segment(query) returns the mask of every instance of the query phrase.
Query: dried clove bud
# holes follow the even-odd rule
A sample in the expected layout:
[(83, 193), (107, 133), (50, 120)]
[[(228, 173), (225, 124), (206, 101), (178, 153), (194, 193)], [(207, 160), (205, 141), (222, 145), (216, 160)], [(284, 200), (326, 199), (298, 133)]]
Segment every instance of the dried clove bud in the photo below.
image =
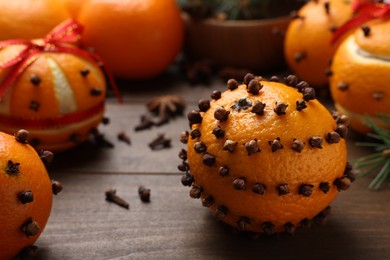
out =
[(250, 219), (246, 217), (242, 217), (236, 222), (238, 230), (243, 231), (245, 231), (250, 223)]
[(292, 19), (304, 19), (304, 17), (299, 15), (297, 11), (296, 10), (292, 10), (294, 11), (291, 11), (290, 16)]
[(190, 197), (195, 199), (199, 199), (201, 196), (202, 191), (202, 187), (198, 186), (193, 184), (189, 192)]
[(241, 177), (241, 178), (234, 179), (232, 184), (233, 184), (234, 189), (239, 190), (246, 190), (246, 182), (245, 178)]
[(337, 143), (339, 142), (341, 137), (340, 136), (337, 132), (329, 132), (328, 134), (327, 132), (326, 138), (325, 138), (327, 142), (332, 144)]
[(5, 170), (6, 173), (10, 175), (15, 175), (20, 173), (19, 167), (20, 165), (20, 163), (15, 163), (10, 160), (8, 160), (7, 164), (7, 168)]
[(153, 150), (160, 150), (162, 149), (171, 147), (171, 139), (169, 138), (165, 138), (165, 135), (163, 134), (159, 134), (156, 138), (149, 143), (149, 147)]
[(307, 54), (304, 52), (298, 52), (294, 54), (294, 59), (296, 63), (300, 63), (302, 61), (307, 58)]
[(42, 161), (46, 167), (47, 166), (50, 165), (53, 160), (54, 156), (55, 155), (51, 152), (46, 150), (42, 150), (39, 152), (39, 156)]
[(33, 194), (31, 190), (27, 190), (29, 191), (20, 192), (18, 195), (18, 198), (22, 204), (25, 204), (33, 202)]
[(290, 86), (295, 88), (298, 83), (298, 79), (297, 76), (293, 75), (287, 75), (289, 76), (285, 77), (285, 81), (286, 85)]
[(80, 70), (80, 73), (82, 77), (87, 77), (89, 75), (90, 71), (90, 70), (86, 68), (82, 68), (84, 69)]
[(300, 227), (305, 228), (310, 228), (311, 226), (311, 221), (308, 219), (306, 218), (299, 222)]
[[(338, 30), (338, 26), (335, 24), (333, 24), (329, 26), (329, 30), (333, 33), (334, 33)], [(330, 67), (331, 63), (331, 62), (329, 62), (328, 64)]]
[(269, 80), (272, 82), (280, 82), (281, 81), (279, 77), (275, 75), (271, 76)]
[(302, 184), (299, 189), (298, 194), (302, 195), (306, 197), (310, 197), (312, 194), (314, 186), (310, 184)]
[(128, 135), (127, 136), (125, 132), (119, 132), (117, 135), (118, 140), (121, 141), (122, 141), (129, 145), (131, 144), (131, 141)]
[(27, 238), (35, 236), (40, 232), (40, 228), (39, 224), (30, 217), (31, 218), (28, 218), (22, 226), (21, 228), (23, 233), (25, 234)]
[(183, 161), (182, 163), (178, 165), (178, 170), (183, 172), (187, 172), (189, 171), (189, 167), (188, 163), (187, 163)]
[(330, 189), (331, 188), (329, 182), (321, 182), (319, 186), (320, 190), (324, 193), (326, 194)]
[(303, 100), (299, 101), (296, 101), (296, 107), (297, 111), (301, 111), (306, 108), (307, 108), (306, 102)]
[(322, 149), (322, 141), (323, 141), (321, 137), (319, 136), (314, 136), (309, 138), (309, 145), (313, 148), (317, 148)]
[(252, 189), (252, 191), (256, 194), (264, 195), (264, 194), (266, 187), (264, 184), (260, 183), (255, 183)]
[(244, 77), (244, 84), (248, 85), (251, 80), (255, 79), (255, 76), (251, 73), (247, 73)]
[(207, 150), (207, 146), (201, 141), (197, 142), (194, 145), (194, 150), (197, 151), (195, 152), (199, 154), (201, 153), (205, 153)]
[(151, 190), (149, 189), (147, 189), (143, 186), (139, 186), (138, 191), (139, 196), (142, 202), (146, 203), (150, 202), (150, 198)]
[(378, 101), (382, 100), (384, 96), (384, 93), (382, 92), (374, 92), (372, 95), (373, 98)]
[(110, 123), (110, 119), (107, 117), (103, 117), (102, 120), (102, 124), (104, 125), (108, 125)]
[(258, 145), (256, 139), (252, 140), (250, 140), (250, 141), (244, 144), (249, 156), (257, 152), (260, 152), (261, 150)]
[(140, 121), (141, 121), (139, 125), (135, 126), (134, 130), (137, 131), (145, 130), (146, 129), (150, 129), (154, 124), (154, 122), (148, 117), (144, 115), (142, 115)]
[(188, 172), (184, 174), (181, 179), (181, 182), (183, 186), (191, 186), (194, 180), (193, 176), (189, 173)]
[(324, 73), (325, 73), (326, 78), (327, 77), (329, 77), (333, 76), (333, 71), (329, 68), (327, 68)]
[(238, 88), (239, 84), (238, 83), (235, 79), (229, 79), (227, 82), (227, 88), (232, 91)]
[(214, 200), (213, 196), (209, 196), (205, 197), (201, 199), (202, 205), (202, 206), (206, 207), (210, 207), (214, 202)]
[(198, 105), (200, 111), (202, 112), (206, 112), (210, 107), (210, 101), (205, 99), (201, 99), (203, 100), (199, 100)]
[(288, 105), (282, 102), (276, 102), (275, 105), (274, 112), (278, 115), (284, 115), (286, 114), (286, 110), (288, 106)]
[(60, 193), (63, 189), (63, 188), (62, 184), (58, 181), (54, 180), (51, 180), (52, 190), (53, 194), (56, 195)]
[(284, 148), (280, 141), (280, 139), (278, 136), (277, 138), (273, 140), (268, 142), (271, 147), (272, 152), (276, 152), (276, 151)]
[(201, 137), (201, 133), (199, 129), (200, 128), (193, 128), (195, 129), (191, 130), (190, 135), (192, 140), (197, 138)]
[(219, 206), (215, 209), (214, 214), (214, 216), (219, 220), (221, 220), (225, 218), (228, 213), (228, 209), (224, 206)]
[(336, 123), (338, 124), (342, 124), (346, 126), (349, 126), (350, 122), (349, 117), (345, 115), (341, 115), (336, 118)]
[(215, 159), (216, 160), (214, 155), (208, 154), (207, 153), (203, 156), (202, 160), (203, 164), (210, 167), (215, 163)]
[(180, 138), (180, 142), (184, 144), (187, 144), (188, 142), (188, 138), (189, 134), (188, 131), (183, 131), (182, 133), (181, 131)]
[(215, 119), (216, 119), (222, 122), (222, 121), (226, 121), (228, 118), (228, 114), (229, 116), (230, 112), (226, 110), (226, 109), (222, 107), (219, 107), (215, 110), (214, 115)]
[(248, 93), (250, 93), (254, 95), (258, 95), (259, 93), (259, 92), (263, 86), (255, 79), (254, 79), (250, 81), (248, 85)]
[(235, 109), (239, 111), (248, 109), (251, 105), (252, 107), (252, 103), (249, 99), (245, 98), (241, 98), (236, 101), (235, 102), (231, 107), (233, 109)]
[(23, 144), (27, 144), (28, 143), (29, 133), (27, 130), (21, 129), (15, 134), (15, 137), (16, 141), (17, 141)]
[(274, 234), (275, 232), (275, 225), (270, 222), (264, 222), (261, 226), (264, 234), (268, 236), (270, 236)]
[(116, 195), (116, 190), (114, 189), (110, 189), (105, 192), (107, 202), (108, 201), (117, 204), (117, 205), (127, 209), (129, 209), (129, 204), (123, 199)]
[(181, 149), (178, 155), (179, 158), (183, 160), (187, 160), (187, 151), (185, 149)]
[(34, 86), (38, 86), (41, 82), (41, 77), (40, 79), (39, 75), (33, 74), (30, 76), (30, 81)]
[(234, 141), (230, 140), (226, 140), (223, 147), (223, 150), (226, 150), (230, 152), (230, 153), (234, 153), (233, 152), (238, 143)]
[(188, 118), (190, 125), (197, 124), (201, 123), (203, 119), (199, 112), (199, 111), (192, 110), (192, 111), (188, 113)]
[(25, 260), (30, 260), (35, 259), (36, 255), (37, 257), (38, 247), (34, 245), (31, 245), (29, 246), (24, 247), (18, 255), (16, 259)]
[(309, 87), (309, 84), (305, 81), (300, 81), (296, 86), (296, 87), (298, 90), (298, 92), (302, 93), (304, 89)]
[(316, 97), (315, 89), (310, 87), (307, 87), (302, 90), (303, 98), (305, 101), (309, 101), (315, 99)]
[(229, 173), (229, 168), (226, 166), (221, 166), (218, 171), (219, 176), (224, 177), (228, 175)]
[(337, 132), (340, 136), (342, 138), (346, 138), (348, 131), (348, 130), (347, 126), (343, 124), (338, 124), (335, 130), (335, 132)]
[(362, 30), (365, 37), (366, 37), (370, 36), (371, 28), (369, 26), (365, 25), (363, 25), (362, 27), (361, 25), (361, 30)]
[(216, 90), (214, 90), (211, 95), (210, 97), (215, 100), (217, 100), (221, 98), (221, 92)]
[(348, 84), (347, 84), (343, 82), (339, 82), (337, 88), (341, 91), (347, 91), (349, 87)]
[(252, 112), (258, 115), (263, 115), (264, 113), (264, 109), (266, 105), (266, 104), (259, 101), (256, 101), (256, 102), (253, 107), (251, 112)]
[(337, 187), (338, 191), (342, 190), (344, 191), (349, 189), (351, 185), (351, 181), (348, 177), (344, 176), (340, 178), (338, 178), (336, 179), (333, 184)]
[(287, 222), (283, 227), (284, 227), (284, 231), (289, 234), (292, 235), (294, 235), (296, 230), (296, 227), (291, 222)]
[(325, 1), (324, 4), (324, 8), (327, 15), (331, 14), (330, 13), (330, 5), (329, 1)]
[(288, 184), (281, 184), (277, 186), (277, 189), (279, 196), (282, 196), (287, 194), (290, 193), (288, 186)]
[(216, 138), (219, 139), (223, 138), (225, 134), (225, 131), (219, 126), (218, 126), (214, 128), (212, 132), (213, 136), (214, 134)]
[(90, 90), (90, 95), (93, 96), (100, 96), (102, 93), (103, 92), (101, 88), (100, 88), (95, 87)]
[(304, 149), (304, 142), (300, 141), (302, 140), (295, 139), (294, 138), (293, 143), (291, 148), (295, 151), (299, 153)]

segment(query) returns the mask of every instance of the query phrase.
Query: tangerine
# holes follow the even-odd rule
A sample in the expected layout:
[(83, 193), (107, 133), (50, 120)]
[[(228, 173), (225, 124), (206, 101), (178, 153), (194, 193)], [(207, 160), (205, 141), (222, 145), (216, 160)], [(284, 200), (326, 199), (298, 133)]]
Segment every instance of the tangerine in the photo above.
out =
[(184, 28), (179, 8), (174, 0), (126, 0), (120, 1), (98, 0), (91, 0), (83, 4), (77, 19), (85, 28), (85, 32), (82, 39), (84, 45), (95, 49), (98, 54), (102, 56), (114, 74), (119, 77), (130, 79), (142, 79), (156, 76), (163, 72), (174, 60), (181, 49), (183, 40)]
[[(345, 133), (340, 130), (330, 113), (315, 99), (314, 89), (306, 86), (298, 91), (281, 83), (264, 81), (249, 74), (240, 86), (235, 80), (228, 80), (229, 90), (214, 98), (211, 102), (207, 100), (199, 101), (199, 111), (191, 111), (188, 116), (192, 129), (188, 135), (187, 146), (188, 152), (182, 151), (180, 157), (188, 160), (188, 165), (185, 161), (178, 168), (186, 172), (182, 180), (183, 184), (192, 186), (190, 193), (191, 198), (201, 198), (203, 206), (207, 206), (217, 218), (241, 230), (259, 233), (271, 234), (275, 232), (292, 232), (298, 227), (307, 225), (313, 219), (322, 223), (329, 212), (328, 206), (341, 190), (349, 188), (352, 179), (347, 159)], [(297, 83), (300, 88), (305, 83)], [(184, 142), (186, 134), (182, 135)]]
[(28, 0), (10, 1), (4, 0), (0, 0), (0, 25), (1, 29), (0, 34), (0, 40), (17, 39), (29, 39), (42, 38), (56, 25), (71, 17), (64, 4), (61, 0), (36, 0), (34, 1)]
[(45, 227), (51, 211), (53, 188), (44, 164), (34, 149), (26, 143), (28, 132), (21, 130), (16, 135), (16, 137), (0, 132), (0, 163), (1, 167), (0, 178), (0, 206), (1, 210), (0, 219), (2, 226), (0, 230), (0, 259), (13, 259), (23, 248), (33, 245), (38, 238)]
[(313, 86), (317, 87), (321, 87), (328, 84), (328, 80), (326, 76), (326, 72), (329, 67), (330, 61), (337, 47), (337, 44), (332, 45), (330, 44), (333, 34), (338, 27), (342, 25), (352, 17), (353, 13), (351, 6), (351, 1), (333, 0), (322, 0), (318, 1), (310, 1), (301, 8), (287, 29), (285, 41), (285, 55), (287, 63), (297, 76), (306, 81)]
[(390, 78), (390, 64), (388, 59), (390, 52), (389, 46), (385, 44), (389, 39), (390, 29), (389, 22), (378, 21), (373, 21), (358, 29), (343, 42), (335, 54), (332, 66), (333, 74), (330, 79), (330, 90), (337, 110), (349, 116), (351, 128), (361, 133), (365, 133), (371, 130), (364, 123), (364, 119), (365, 115), (370, 115), (380, 126), (386, 127), (377, 117), (378, 113), (386, 114), (390, 114), (390, 91), (388, 85)]

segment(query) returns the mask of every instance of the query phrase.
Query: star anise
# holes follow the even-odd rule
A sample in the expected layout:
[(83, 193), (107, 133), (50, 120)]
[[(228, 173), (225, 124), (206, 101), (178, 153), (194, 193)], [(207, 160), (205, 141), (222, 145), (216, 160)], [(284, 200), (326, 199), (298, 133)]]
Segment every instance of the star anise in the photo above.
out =
[(184, 110), (186, 106), (186, 103), (184, 99), (178, 96), (172, 95), (168, 95), (164, 96), (160, 96), (155, 98), (146, 104), (148, 111), (149, 111), (159, 117), (159, 120), (154, 124), (158, 126), (163, 124), (168, 123), (169, 119), (174, 117), (177, 115), (182, 115)]

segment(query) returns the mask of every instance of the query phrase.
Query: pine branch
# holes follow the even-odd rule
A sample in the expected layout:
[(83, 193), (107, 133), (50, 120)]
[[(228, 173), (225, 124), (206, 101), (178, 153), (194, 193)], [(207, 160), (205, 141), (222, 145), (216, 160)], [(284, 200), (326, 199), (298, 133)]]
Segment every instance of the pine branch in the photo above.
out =
[[(390, 131), (387, 129), (378, 126), (370, 116), (366, 116), (364, 121), (366, 125), (372, 129), (374, 133), (368, 133), (367, 136), (372, 138), (378, 142), (368, 142), (356, 143), (357, 146), (366, 147), (370, 147), (374, 149), (375, 153), (367, 156), (362, 157), (356, 160), (355, 165), (355, 169), (360, 170), (360, 173), (356, 177), (362, 177), (367, 176), (372, 174), (376, 174), (375, 178), (372, 181), (369, 185), (369, 189), (377, 190), (381, 188), (386, 180), (390, 177)], [(390, 115), (379, 114), (378, 117), (385, 125), (390, 125)]]

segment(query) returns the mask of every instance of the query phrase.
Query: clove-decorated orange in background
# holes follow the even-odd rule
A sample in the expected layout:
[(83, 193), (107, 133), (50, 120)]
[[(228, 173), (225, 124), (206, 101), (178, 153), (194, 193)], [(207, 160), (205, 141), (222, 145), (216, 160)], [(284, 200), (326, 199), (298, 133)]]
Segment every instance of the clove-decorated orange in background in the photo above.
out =
[(338, 114), (331, 115), (315, 98), (315, 90), (303, 81), (299, 82), (294, 75), (287, 76), (286, 81), (290, 86), (277, 82), (271, 82), (247, 73), (242, 84), (231, 78), (227, 84), (228, 89), (225, 93), (213, 92), (211, 101), (207, 99), (199, 100), (199, 109), (191, 111), (188, 116), (192, 131), (182, 133), (181, 141), (187, 144), (187, 150), (182, 150), (178, 155), (184, 162), (177, 167), (184, 172), (182, 183), (191, 187), (189, 196), (201, 200), (203, 206), (207, 207), (216, 218), (240, 230), (270, 235), (276, 232), (285, 232), (292, 233), (299, 227), (308, 227), (312, 221), (324, 223), (329, 212), (329, 205), (341, 191), (348, 189), (354, 179), (350, 166), (347, 162), (346, 138), (348, 119)]
[(20, 130), (13, 136), (0, 132), (0, 206), (1, 210), (0, 219), (1, 226), (0, 231), (0, 259), (5, 260), (12, 259), (23, 250), (34, 250), (32, 246), (38, 238), (44, 229), (50, 214), (52, 203), (52, 193), (57, 194), (61, 189), (60, 183), (51, 181), (45, 167), (45, 163), (49, 163), (53, 156), (51, 152), (43, 151), (38, 155), (34, 148), (27, 144), (29, 136), (28, 132), (24, 130)]
[(11, 134), (21, 128), (29, 130), (31, 137), (31, 143), (37, 150), (44, 149), (55, 151), (61, 151), (69, 149), (85, 141), (93, 130), (98, 126), (102, 119), (105, 105), (106, 81), (104, 74), (97, 60), (88, 52), (77, 47), (76, 43), (81, 33), (81, 26), (73, 20), (68, 20), (59, 25), (42, 39), (32, 41), (28, 40), (12, 40), (1, 42), (0, 59), (0, 130)]
[(390, 77), (390, 47), (388, 43), (390, 39), (390, 24), (389, 20), (383, 20), (379, 19), (365, 23), (346, 39), (341, 45), (335, 54), (332, 66), (333, 75), (330, 78), (331, 95), (335, 103), (335, 106), (340, 112), (349, 116), (351, 123), (351, 128), (361, 133), (365, 133), (371, 130), (364, 123), (364, 119), (366, 115), (372, 117), (378, 125), (385, 127), (377, 118), (378, 114), (390, 114), (390, 91), (389, 87)]
[(321, 0), (317, 1), (309, 1), (292, 17), (294, 18), (289, 25), (286, 33), (285, 44), (285, 54), (286, 60), (289, 66), (297, 76), (306, 81), (313, 87), (322, 87), (328, 84), (327, 74), (331, 59), (338, 45), (336, 44), (331, 45), (331, 40), (333, 35), (338, 28), (352, 17), (353, 13), (352, 6), (352, 1), (338, 0)]

